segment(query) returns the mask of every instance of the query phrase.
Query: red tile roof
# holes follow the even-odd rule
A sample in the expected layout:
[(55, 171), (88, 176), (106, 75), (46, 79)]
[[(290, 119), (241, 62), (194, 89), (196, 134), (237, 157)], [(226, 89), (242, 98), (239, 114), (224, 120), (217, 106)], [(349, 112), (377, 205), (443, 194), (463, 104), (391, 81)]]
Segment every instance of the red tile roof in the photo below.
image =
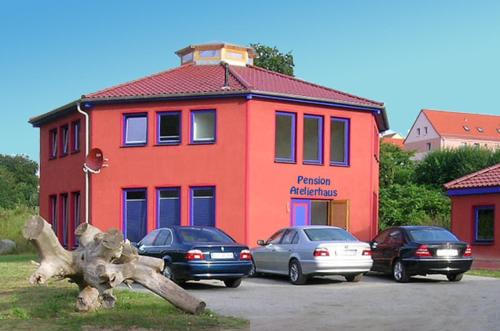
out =
[(500, 163), (493, 166), (479, 171), (465, 176), (457, 179), (445, 184), (445, 188), (449, 190), (452, 189), (473, 188), (488, 187), (493, 187), (500, 186)]
[(487, 140), (500, 140), (500, 116), (453, 112), (433, 110), (424, 109), (422, 111), (426, 116), (434, 128), (440, 136)]
[(223, 64), (211, 65), (197, 65), (189, 64), (156, 74), (83, 96), (88, 99), (117, 99), (121, 98), (166, 96), (177, 95), (208, 94), (214, 93), (227, 94), (242, 92), (273, 94), (294, 97), (303, 97), (312, 99), (380, 108), (384, 107), (383, 103), (363, 98), (311, 83), (292, 77), (249, 65), (245, 67), (237, 66), (229, 66), (229, 88), (223, 88), (225, 77), (225, 68)]
[(402, 149), (404, 148), (404, 139), (388, 137), (382, 137), (381, 139), (381, 143), (388, 143), (396, 146)]

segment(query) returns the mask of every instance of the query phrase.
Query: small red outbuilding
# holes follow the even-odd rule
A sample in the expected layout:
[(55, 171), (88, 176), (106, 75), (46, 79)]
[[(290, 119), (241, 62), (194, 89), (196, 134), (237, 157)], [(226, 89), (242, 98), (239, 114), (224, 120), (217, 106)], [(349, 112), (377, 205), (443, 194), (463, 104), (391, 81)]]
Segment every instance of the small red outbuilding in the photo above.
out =
[(500, 211), (500, 163), (496, 165), (465, 176), (448, 183), (444, 185), (452, 202), (452, 210), (451, 223), (452, 231), (462, 239), (470, 242), (473, 247), (473, 253), (475, 257), (475, 267), (496, 268), (500, 269)]

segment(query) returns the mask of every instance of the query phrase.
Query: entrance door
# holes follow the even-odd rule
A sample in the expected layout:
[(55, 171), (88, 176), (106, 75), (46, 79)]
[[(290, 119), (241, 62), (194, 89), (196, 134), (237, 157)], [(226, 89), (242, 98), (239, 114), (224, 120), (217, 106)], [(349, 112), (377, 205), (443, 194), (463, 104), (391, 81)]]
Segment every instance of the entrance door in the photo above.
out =
[(330, 203), (330, 210), (329, 225), (339, 227), (348, 230), (349, 226), (349, 200), (332, 200)]
[(291, 224), (295, 226), (310, 225), (310, 211), (311, 201), (304, 199), (292, 199), (291, 206)]

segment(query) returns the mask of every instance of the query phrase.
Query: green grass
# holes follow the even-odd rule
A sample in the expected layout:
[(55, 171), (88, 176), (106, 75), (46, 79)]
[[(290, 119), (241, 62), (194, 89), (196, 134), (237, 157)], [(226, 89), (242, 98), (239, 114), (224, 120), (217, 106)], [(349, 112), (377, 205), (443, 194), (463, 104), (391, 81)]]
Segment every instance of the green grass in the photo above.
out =
[(477, 269), (473, 269), (475, 270), (471, 270), (466, 274), (471, 275), (478, 276), (491, 277), (500, 278), (500, 270), (493, 270)]
[(27, 240), (23, 238), (22, 234), (22, 230), (26, 221), (34, 214), (38, 213), (30, 208), (24, 207), (19, 207), (14, 209), (6, 209), (0, 208), (0, 239), (8, 239), (12, 240), (16, 242), (17, 249), (14, 253), (18, 254), (21, 253), (34, 253), (35, 251), (33, 247)]
[(0, 330), (33, 330), (121, 330), (133, 328), (137, 329), (164, 330), (223, 330), (248, 329), (248, 322), (244, 320), (230, 317), (220, 316), (208, 311), (196, 316), (183, 313), (164, 300), (152, 294), (134, 292), (126, 290), (116, 290), (117, 301), (114, 308), (107, 310), (103, 309), (92, 313), (78, 313), (73, 310), (78, 291), (78, 287), (65, 281), (49, 282), (48, 286), (31, 286), (28, 282), (29, 275), (37, 268), (29, 260), (37, 260), (35, 255), (10, 255), (0, 257)]

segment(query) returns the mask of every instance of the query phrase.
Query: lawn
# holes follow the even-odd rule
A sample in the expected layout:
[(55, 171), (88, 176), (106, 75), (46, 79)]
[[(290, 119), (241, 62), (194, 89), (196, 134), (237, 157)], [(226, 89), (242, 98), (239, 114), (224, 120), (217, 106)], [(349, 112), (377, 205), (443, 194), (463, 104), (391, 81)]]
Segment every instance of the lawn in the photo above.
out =
[(248, 321), (230, 317), (219, 316), (209, 311), (197, 316), (186, 314), (180, 311), (162, 299), (152, 294), (134, 292), (126, 290), (116, 290), (117, 301), (115, 308), (91, 313), (78, 313), (74, 311), (74, 305), (78, 292), (78, 288), (66, 280), (49, 282), (48, 286), (31, 286), (27, 280), (29, 276), (36, 268), (30, 261), (38, 258), (32, 255), (9, 255), (0, 257), (0, 330), (88, 330), (122, 330), (126, 329), (143, 330), (227, 330), (248, 329)]
[(479, 276), (490, 277), (500, 278), (500, 270), (493, 270), (477, 269), (473, 269), (466, 273), (469, 275)]

